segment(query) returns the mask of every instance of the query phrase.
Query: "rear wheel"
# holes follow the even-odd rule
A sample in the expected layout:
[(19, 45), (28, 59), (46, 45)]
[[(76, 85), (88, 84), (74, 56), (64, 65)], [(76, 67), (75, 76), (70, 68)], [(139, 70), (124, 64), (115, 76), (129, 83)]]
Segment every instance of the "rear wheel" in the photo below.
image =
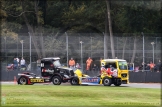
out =
[(112, 82), (111, 78), (105, 77), (103, 79), (103, 85), (106, 86), (111, 86)]
[(20, 77), (18, 80), (18, 84), (23, 85), (27, 85), (27, 78), (25, 77)]
[(79, 81), (78, 77), (75, 77), (70, 80), (71, 85), (79, 85)]
[(61, 78), (58, 76), (54, 76), (52, 80), (53, 84), (56, 85), (60, 85), (61, 83)]

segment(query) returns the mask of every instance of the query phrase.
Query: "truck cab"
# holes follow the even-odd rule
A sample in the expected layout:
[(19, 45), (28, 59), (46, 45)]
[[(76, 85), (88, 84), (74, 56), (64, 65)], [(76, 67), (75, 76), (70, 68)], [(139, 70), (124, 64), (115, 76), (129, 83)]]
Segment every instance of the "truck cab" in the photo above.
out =
[(41, 59), (41, 68), (40, 73), (41, 71), (41, 76), (36, 76), (36, 74), (29, 72), (19, 73), (17, 74), (21, 77), (19, 77), (17, 83), (23, 85), (21, 84), (25, 85), (29, 84), (40, 83), (53, 82), (54, 85), (59, 85), (63, 82), (67, 82), (71, 80), (74, 76), (74, 71), (70, 68), (63, 66), (61, 66), (60, 59), (59, 57), (47, 57), (49, 58), (45, 58)]
[(45, 58), (41, 59), (41, 73), (42, 77), (45, 77), (53, 75), (55, 73), (59, 73), (60, 71), (61, 70), (57, 68), (61, 67), (61, 64), (59, 60), (61, 59), (58, 57), (53, 57), (51, 58)]
[(58, 57), (48, 57), (50, 58), (45, 58), (41, 59), (41, 76), (44, 77), (50, 77), (52, 82), (52, 78), (57, 76), (58, 77), (63, 81), (61, 82), (67, 82), (67, 80), (71, 78), (73, 75), (74, 77), (74, 71), (70, 68), (62, 66), (60, 62), (60, 58)]
[[(122, 84), (128, 84), (129, 82), (129, 73), (128, 68), (127, 61), (123, 59), (105, 59), (101, 60), (101, 78), (106, 81), (105, 77), (106, 78), (107, 78), (108, 83), (106, 84), (103, 85), (109, 85), (114, 84), (116, 86), (120, 86)], [(105, 81), (104, 83), (106, 83)]]

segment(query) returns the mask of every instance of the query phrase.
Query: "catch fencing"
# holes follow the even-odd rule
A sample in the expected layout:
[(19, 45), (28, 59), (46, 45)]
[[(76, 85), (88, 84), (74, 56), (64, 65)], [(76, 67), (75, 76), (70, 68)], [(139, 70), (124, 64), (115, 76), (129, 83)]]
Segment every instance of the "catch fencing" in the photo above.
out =
[[(87, 58), (90, 57), (93, 59), (93, 64), (97, 64), (97, 66), (100, 66), (99, 62), (100, 58), (105, 58), (104, 52), (105, 53), (106, 53), (107, 58), (112, 58), (111, 51), (111, 46), (110, 37), (108, 36), (106, 41), (104, 41), (104, 34), (102, 33), (63, 33), (58, 35), (60, 36), (55, 36), (57, 35), (53, 33), (47, 34), (42, 34), (42, 36), (39, 36), (31, 37), (31, 42), (30, 39), (29, 33), (24, 33), (22, 34), (18, 34), (18, 37), (10, 37), (3, 35), (1, 37), (1, 53), (0, 57), (1, 65), (1, 73), (6, 75), (10, 75), (10, 74), (6, 74), (6, 66), (13, 63), (13, 59), (18, 57), (19, 59), (24, 58), (26, 62), (26, 66), (28, 66), (31, 62), (31, 71), (35, 71), (36, 67), (36, 62), (39, 57), (43, 58), (44, 57), (59, 57), (61, 58), (60, 62), (64, 65), (66, 66), (68, 65), (68, 61), (71, 57), (78, 63), (82, 66), (83, 71), (85, 71)], [(134, 50), (135, 50), (136, 55), (135, 53), (134, 61), (133, 62), (135, 67), (140, 66), (144, 59), (145, 63), (149, 63), (150, 61), (154, 61), (155, 65), (157, 63), (160, 58), (161, 60), (161, 51), (162, 45), (161, 40), (162, 38), (160, 34), (144, 34), (144, 36), (137, 35), (136, 42), (134, 42), (135, 38), (134, 39), (133, 33), (125, 36), (122, 34), (118, 33), (114, 34), (114, 45), (115, 57), (127, 60), (127, 62), (130, 62), (132, 58)], [(136, 49), (134, 49), (134, 44), (136, 44)], [(7, 76), (4, 80), (8, 80)], [(154, 42), (154, 44), (153, 45), (150, 43)], [(13, 76), (11, 73), (11, 78)], [(107, 50), (104, 48), (107, 47)], [(38, 35), (40, 34), (36, 34), (34, 35)], [(12, 73), (16, 71), (11, 72)]]
[[(55, 37), (54, 35), (50, 34), (46, 36), (41, 36), (31, 37), (31, 43), (30, 41), (29, 34), (21, 34), (16, 38), (1, 36), (1, 53), (0, 60), (2, 64), (8, 64), (13, 63), (13, 58), (16, 57), (20, 58), (23, 56), (26, 61), (27, 65), (28, 64), (30, 63), (30, 59), (31, 57), (31, 62), (36, 62), (39, 56), (40, 57), (54, 57), (56, 56), (61, 58), (62, 63), (67, 65), (68, 60), (72, 57), (76, 60), (76, 62), (85, 64), (87, 58), (90, 57), (92, 58), (94, 62), (99, 60), (100, 58), (104, 58), (104, 54), (105, 50), (107, 53), (107, 58), (112, 58), (111, 51), (111, 45), (109, 35), (108, 38), (104, 43), (104, 37), (103, 34), (89, 33), (85, 34), (81, 33), (64, 33), (59, 36)], [(145, 63), (149, 63), (149, 61), (153, 61), (154, 59), (154, 63), (157, 63), (160, 58), (161, 60), (161, 42), (162, 38), (161, 35), (157, 34), (145, 34), (145, 35), (144, 39), (142, 36), (137, 36), (135, 54), (134, 62), (135, 66), (137, 66), (141, 64), (144, 56), (144, 59)], [(134, 50), (134, 38), (133, 34), (128, 34), (131, 36), (124, 36), (121, 34), (114, 34), (114, 45), (115, 57), (119, 58), (120, 59), (124, 59), (130, 62), (132, 58)], [(106, 51), (105, 49), (104, 44), (105, 42), (107, 49)], [(151, 42), (154, 42), (154, 45), (151, 44)], [(143, 49), (143, 45), (144, 43), (144, 47)], [(30, 54), (31, 52), (31, 56), (30, 58)], [(23, 44), (22, 42), (23, 39)], [(31, 44), (31, 49), (30, 47)]]

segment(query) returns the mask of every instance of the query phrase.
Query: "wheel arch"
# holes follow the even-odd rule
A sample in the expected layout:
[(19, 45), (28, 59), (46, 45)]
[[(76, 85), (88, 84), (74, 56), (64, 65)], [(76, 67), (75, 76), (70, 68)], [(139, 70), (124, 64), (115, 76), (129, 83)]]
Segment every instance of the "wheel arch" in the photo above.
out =
[(51, 82), (54, 76), (58, 76), (62, 79), (61, 80), (63, 79), (61, 75), (57, 73), (55, 74), (53, 74), (50, 79)]
[[(102, 78), (102, 84), (105, 86), (111, 86), (112, 82), (112, 78), (111, 78), (107, 76), (106, 76)], [(106, 81), (105, 82), (105, 80), (106, 80)]]
[(25, 85), (30, 84), (29, 78), (28, 77), (23, 75), (24, 76), (20, 76), (17, 81), (18, 84), (20, 84), (20, 80), (21, 78), (25, 78), (27, 80), (27, 84)]
[(81, 84), (80, 79), (76, 76), (72, 77), (70, 80), (70, 84), (73, 85), (80, 85)]

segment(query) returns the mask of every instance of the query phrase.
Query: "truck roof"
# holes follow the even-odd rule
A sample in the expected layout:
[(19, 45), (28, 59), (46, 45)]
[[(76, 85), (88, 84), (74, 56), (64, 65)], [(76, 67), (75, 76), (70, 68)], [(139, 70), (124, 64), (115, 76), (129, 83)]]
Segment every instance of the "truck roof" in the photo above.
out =
[(101, 61), (125, 61), (127, 60), (121, 59), (104, 59)]
[(43, 60), (59, 60), (61, 58), (57, 57), (48, 57), (46, 58), (41, 59)]

